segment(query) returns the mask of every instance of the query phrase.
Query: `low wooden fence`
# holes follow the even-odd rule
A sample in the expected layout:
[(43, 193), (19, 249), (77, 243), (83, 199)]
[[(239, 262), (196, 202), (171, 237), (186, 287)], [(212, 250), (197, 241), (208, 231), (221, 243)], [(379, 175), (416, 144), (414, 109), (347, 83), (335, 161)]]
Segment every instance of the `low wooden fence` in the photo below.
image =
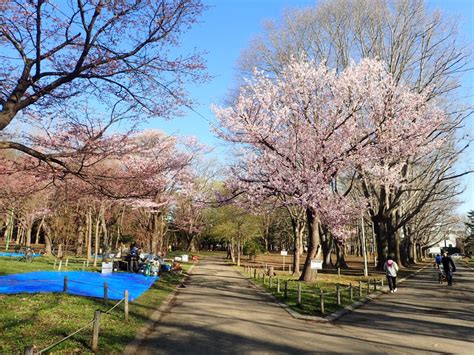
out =
[(283, 279), (272, 275), (264, 265), (260, 268), (245, 266), (243, 272), (258, 282), (262, 282), (264, 286), (269, 288), (270, 292), (274, 293), (285, 301), (296, 297), (296, 306), (303, 308), (310, 308), (314, 309), (315, 313), (326, 314), (326, 302), (330, 301), (338, 306), (342, 306), (344, 301), (351, 303), (356, 299), (362, 298), (372, 293), (382, 289), (384, 285), (384, 279), (369, 279), (366, 281), (360, 281), (356, 283), (351, 283), (348, 285), (336, 284), (333, 292), (316, 287), (310, 289), (302, 287), (302, 282), (294, 280)]
[[(124, 305), (123, 309), (124, 313), (124, 321), (128, 323), (129, 315), (129, 291), (125, 289), (123, 296), (119, 301), (106, 311), (98, 310), (94, 311), (93, 319), (83, 326), (60, 340), (40, 350), (36, 350), (34, 346), (26, 346), (24, 349), (24, 355), (42, 354), (49, 351), (73, 336), (78, 333), (92, 327), (90, 347), (94, 351), (98, 350), (98, 346), (100, 330), (100, 324), (102, 315), (110, 314), (113, 310), (123, 303)], [(104, 303), (108, 303), (108, 299), (109, 291), (114, 291), (109, 289), (107, 282), (104, 282), (103, 289), (103, 299)], [(69, 282), (81, 283), (77, 281), (70, 281), (66, 275), (63, 282), (63, 292), (67, 293)]]

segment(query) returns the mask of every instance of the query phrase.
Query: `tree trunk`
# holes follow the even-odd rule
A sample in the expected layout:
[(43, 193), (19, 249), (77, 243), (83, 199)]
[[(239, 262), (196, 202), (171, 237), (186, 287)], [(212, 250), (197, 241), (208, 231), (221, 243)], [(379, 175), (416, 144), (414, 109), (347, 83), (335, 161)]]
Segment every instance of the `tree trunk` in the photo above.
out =
[(97, 266), (97, 262), (99, 250), (99, 234), (100, 220), (100, 216), (97, 216), (95, 230), (95, 235), (94, 256), (94, 260), (93, 264), (95, 268)]
[(153, 229), (152, 233), (151, 246), (151, 252), (156, 254), (158, 252), (157, 247), (159, 235), (158, 237), (159, 230), (158, 221), (158, 215), (155, 213), (153, 213), (152, 216), (152, 223)]
[(44, 230), (45, 248), (45, 254), (48, 256), (52, 256), (52, 242), (50, 236), (50, 229), (47, 224), (44, 224)]
[(241, 258), (241, 242), (240, 237), (239, 235), (237, 242), (237, 266), (240, 266)]
[(385, 262), (388, 256), (390, 256), (395, 259), (398, 253), (395, 252), (396, 247), (395, 234), (393, 228), (391, 219), (389, 217), (381, 215), (377, 215), (372, 217), (372, 221), (374, 226), (374, 232), (376, 237), (377, 253), (378, 254), (377, 267), (378, 270), (382, 270)]
[(335, 266), (338, 268), (343, 268), (347, 269), (348, 267), (348, 265), (345, 259), (345, 251), (344, 244), (336, 242), (335, 245), (336, 249), (336, 253), (337, 257), (336, 264)]
[(45, 217), (43, 216), (38, 227), (37, 228), (35, 239), (35, 244), (38, 245), (40, 240), (40, 233), (44, 223)]
[(81, 256), (83, 253), (84, 235), (85, 232), (84, 227), (83, 225), (80, 225), (78, 229), (78, 235), (76, 251), (76, 256)]
[(319, 222), (319, 219), (315, 215), (313, 208), (308, 207), (306, 210), (307, 219), (308, 239), (308, 252), (303, 269), (302, 273), (299, 279), (300, 281), (311, 282), (313, 277), (311, 267), (311, 260), (315, 258), (319, 254), (320, 248)]
[(230, 246), (229, 253), (230, 251), (230, 256), (233, 264), (235, 264), (235, 253), (234, 238), (231, 238)]
[(295, 247), (293, 251), (293, 274), (297, 275), (298, 274), (300, 273), (300, 259), (302, 247), (302, 237), (304, 230), (304, 223), (300, 223), (302, 222), (296, 218), (291, 218), (292, 227), (293, 231)]
[(322, 265), (324, 269), (332, 268), (331, 256), (331, 252), (333, 245), (333, 239), (331, 235), (330, 234), (328, 229), (321, 225), (320, 225), (319, 229), (321, 240), (321, 245), (323, 257), (323, 265)]
[(28, 247), (32, 246), (31, 245), (31, 241), (32, 227), (32, 223), (28, 223), (26, 228), (25, 231), (25, 245)]
[(87, 218), (86, 216), (87, 221), (86, 226), (87, 224), (86, 239), (86, 255), (88, 264), (90, 262), (92, 247), (92, 213), (90, 209), (90, 207), (87, 212)]
[(103, 243), (104, 247), (108, 249), (109, 248), (109, 244), (108, 231), (106, 222), (105, 217), (105, 208), (104, 204), (102, 204), (100, 210), (100, 215), (101, 225), (103, 237)]

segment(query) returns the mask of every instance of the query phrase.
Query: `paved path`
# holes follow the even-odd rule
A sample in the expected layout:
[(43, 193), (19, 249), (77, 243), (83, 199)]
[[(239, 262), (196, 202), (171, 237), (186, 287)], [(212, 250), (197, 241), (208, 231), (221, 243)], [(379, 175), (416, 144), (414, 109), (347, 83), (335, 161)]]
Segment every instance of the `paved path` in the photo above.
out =
[(268, 354), (351, 353), (474, 353), (474, 332), (473, 285), (474, 275), (472, 271), (460, 268), (455, 276), (456, 284), (451, 288), (437, 286), (434, 271), (428, 270), (400, 285), (397, 293), (382, 295), (374, 301), (332, 323), (318, 323), (294, 319), (283, 309), (271, 301), (247, 280), (221, 259), (207, 257), (196, 266), (189, 281), (170, 305), (154, 328), (136, 350), (137, 354)]

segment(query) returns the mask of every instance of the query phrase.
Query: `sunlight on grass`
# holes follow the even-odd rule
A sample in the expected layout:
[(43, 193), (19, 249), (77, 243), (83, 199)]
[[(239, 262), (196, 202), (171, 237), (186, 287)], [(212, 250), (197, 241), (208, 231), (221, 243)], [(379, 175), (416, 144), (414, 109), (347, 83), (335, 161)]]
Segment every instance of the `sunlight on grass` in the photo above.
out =
[[(2, 340), (0, 344), (0, 353), (12, 353), (22, 351), (25, 346), (35, 345), (38, 350), (45, 348), (85, 325), (93, 319), (94, 311), (99, 310), (106, 311), (116, 303), (111, 301), (104, 305), (104, 300), (76, 296), (59, 293), (40, 293), (32, 294), (0, 295), (0, 329), (2, 329)], [(138, 330), (148, 321), (151, 314), (176, 287), (186, 274), (176, 275), (168, 273), (164, 275), (151, 286), (138, 300), (130, 303), (129, 316), (129, 323), (124, 321), (123, 303), (116, 308), (109, 314), (102, 314), (99, 341), (100, 353), (121, 352), (129, 342), (133, 340)], [(54, 258), (42, 257), (36, 259), (31, 263), (22, 262), (7, 258), (0, 258), (0, 275), (36, 271), (53, 270)], [(92, 327), (89, 327), (56, 347), (51, 351), (76, 352), (91, 352), (90, 346)], [(68, 265), (68, 270), (82, 270), (84, 259), (76, 259), (70, 258)], [(183, 268), (186, 272), (193, 264), (183, 264)], [(99, 269), (91, 267), (86, 271), (93, 271)]]

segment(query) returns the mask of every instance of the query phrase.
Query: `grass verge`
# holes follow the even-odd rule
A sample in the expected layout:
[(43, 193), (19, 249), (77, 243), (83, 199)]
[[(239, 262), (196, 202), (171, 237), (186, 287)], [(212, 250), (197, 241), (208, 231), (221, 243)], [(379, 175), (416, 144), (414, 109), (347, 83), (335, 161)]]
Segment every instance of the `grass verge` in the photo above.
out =
[[(57, 293), (0, 295), (0, 329), (2, 329), (2, 340), (0, 344), (0, 353), (17, 353), (23, 350), (25, 346), (35, 345), (38, 351), (45, 348), (85, 325), (92, 320), (95, 309), (105, 311), (112, 307), (117, 301), (111, 301), (105, 305), (103, 300)], [(180, 275), (166, 273), (158, 280), (137, 300), (129, 304), (129, 322), (124, 321), (123, 303), (116, 308), (109, 314), (102, 314), (99, 341), (99, 353), (108, 353), (121, 352), (128, 343), (133, 339), (140, 328), (148, 321), (151, 314), (176, 287), (181, 281), (192, 264), (183, 264), (184, 273)], [(53, 258), (42, 257), (30, 263), (22, 262), (6, 258), (0, 258), (0, 275), (23, 272), (46, 270), (53, 270), (54, 262)], [(92, 330), (92, 326), (89, 327), (56, 347), (50, 351), (73, 352), (81, 353), (91, 352), (90, 345)], [(77, 270), (82, 269), (82, 260), (78, 259), (76, 263), (69, 261), (68, 270)], [(88, 272), (95, 269), (89, 267)]]
[[(377, 280), (377, 289), (380, 291), (383, 278), (379, 276), (370, 278), (344, 275), (339, 276), (330, 274), (318, 274), (315, 281), (310, 283), (302, 282), (297, 281), (292, 275), (284, 274), (278, 274), (272, 278), (271, 285), (268, 275), (264, 280), (261, 273), (256, 279), (254, 275), (247, 274), (253, 282), (263, 288), (281, 302), (287, 305), (293, 310), (303, 315), (318, 316), (322, 317), (335, 312), (365, 297), (374, 291), (373, 280)], [(324, 314), (321, 311), (320, 293), (322, 289), (324, 296)], [(301, 303), (298, 302), (298, 284), (301, 284)], [(340, 297), (340, 305), (337, 301), (337, 285), (339, 285)], [(352, 285), (352, 297), (351, 299), (350, 285)], [(243, 268), (239, 268), (242, 273), (246, 270)], [(285, 286), (287, 283), (287, 291), (285, 294)], [(368, 288), (368, 281), (371, 282)]]

